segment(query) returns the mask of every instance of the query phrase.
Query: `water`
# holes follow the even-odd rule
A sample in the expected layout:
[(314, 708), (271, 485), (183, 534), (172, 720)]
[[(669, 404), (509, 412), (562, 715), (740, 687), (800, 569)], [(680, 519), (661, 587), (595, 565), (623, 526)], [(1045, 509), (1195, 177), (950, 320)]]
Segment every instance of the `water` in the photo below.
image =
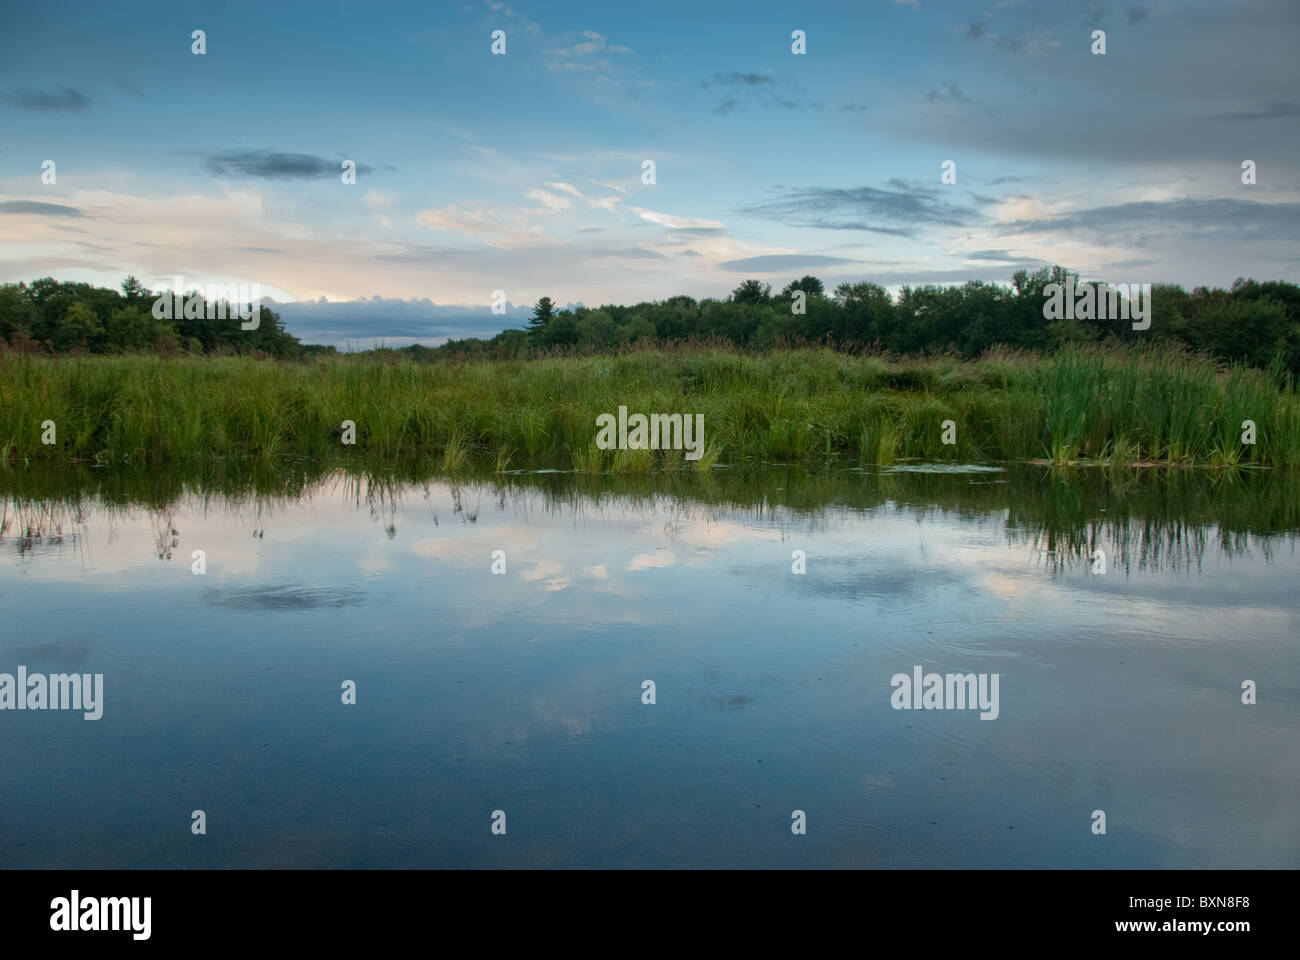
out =
[[(0, 543), (0, 671), (103, 673), (103, 718), (89, 722), (77, 711), (0, 711), (0, 867), (1300, 867), (1300, 681), (1296, 479), (1268, 474), (1056, 474), (1034, 469), (718, 469), (709, 476), (618, 478), (529, 472), (455, 482), (318, 470), (249, 478), (233, 465), (219, 477), (10, 471), (0, 483), (5, 528)], [(999, 675), (998, 717), (984, 721), (977, 710), (893, 710), (891, 677), (922, 670)], [(1242, 704), (1242, 681), (1258, 684), (1258, 704)], [(207, 835), (192, 834), (192, 811), (205, 811)], [(794, 810), (805, 811), (807, 835), (791, 833)], [(205, 551), (206, 574), (191, 573), (193, 550)], [(341, 703), (344, 680), (356, 683), (356, 705)], [(1093, 810), (1105, 811), (1106, 835), (1093, 835)], [(1094, 549), (1106, 551), (1106, 573), (1092, 573)], [(793, 551), (805, 551), (806, 574), (792, 574)], [(655, 681), (655, 704), (642, 703), (643, 680)], [(490, 831), (496, 810), (505, 811), (505, 836)], [(492, 574), (494, 550), (504, 550), (506, 573)]]

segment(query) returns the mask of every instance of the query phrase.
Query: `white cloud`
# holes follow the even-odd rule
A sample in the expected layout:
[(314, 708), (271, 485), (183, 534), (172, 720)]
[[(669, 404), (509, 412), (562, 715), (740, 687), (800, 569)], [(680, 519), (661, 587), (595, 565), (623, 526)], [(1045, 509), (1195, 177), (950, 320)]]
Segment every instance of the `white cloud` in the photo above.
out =
[(545, 185), (553, 190), (557, 190), (568, 193), (583, 200), (584, 196), (576, 187), (566, 182), (555, 181), (548, 181)]
[(539, 189), (535, 189), (528, 192), (527, 196), (543, 204), (544, 210), (540, 212), (557, 213), (571, 208), (571, 201), (566, 198)]
[(697, 228), (721, 228), (726, 225), (716, 221), (704, 219), (682, 217), (650, 210), (644, 208), (634, 207), (632, 211), (644, 220), (674, 229)]
[[(490, 245), (505, 248), (540, 246), (560, 242), (545, 235), (541, 224), (528, 224), (526, 218), (515, 214), (500, 214), (475, 208), (463, 209), (453, 203), (442, 208), (420, 211), (417, 216), (418, 222), (432, 229), (462, 233), (484, 238)], [(503, 219), (526, 225), (519, 230), (499, 221)]]

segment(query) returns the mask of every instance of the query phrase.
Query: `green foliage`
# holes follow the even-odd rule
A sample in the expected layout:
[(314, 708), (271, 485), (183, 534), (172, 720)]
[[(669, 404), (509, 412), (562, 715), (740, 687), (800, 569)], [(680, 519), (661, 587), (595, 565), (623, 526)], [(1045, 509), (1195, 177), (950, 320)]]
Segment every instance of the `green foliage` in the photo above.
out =
[[(952, 354), (972, 360), (993, 349), (1055, 351), (1090, 344), (1165, 345), (1294, 376), (1300, 373), (1300, 284), (1237, 280), (1230, 290), (1152, 285), (1150, 329), (1135, 332), (1127, 319), (1045, 319), (1045, 289), (1049, 283), (1079, 282), (1078, 276), (1058, 266), (1014, 275), (1009, 286), (973, 281), (961, 285), (904, 287), (894, 296), (875, 282), (841, 283), (828, 297), (819, 278), (806, 276), (788, 283), (778, 296), (761, 280), (746, 279), (724, 300), (676, 296), (662, 301), (557, 309), (549, 296), (538, 300), (526, 330), (507, 330), (489, 339), (460, 339), (435, 347), (382, 348), (373, 354), (428, 363), (474, 358), (504, 360), (552, 352), (605, 353), (675, 344), (718, 344), (756, 352), (817, 343), (845, 351), (882, 350), (897, 355)], [(258, 329), (245, 331), (236, 319), (209, 318), (205, 304), (195, 312), (174, 310), (174, 319), (154, 319), (154, 295), (129, 276), (118, 291), (43, 278), (28, 284), (0, 284), (0, 342), (19, 352), (250, 354), (286, 359), (310, 358), (334, 351), (329, 347), (306, 348), (285, 330), (279, 316), (263, 306)], [(803, 313), (794, 313), (794, 294), (804, 292)]]
[[(63, 283), (44, 277), (29, 284), (0, 284), (0, 338), (16, 349), (26, 349), (28, 345), (52, 353), (81, 352), (104, 354), (131, 352), (152, 352), (166, 355), (183, 348), (191, 353), (260, 355), (281, 358), (297, 358), (305, 355), (301, 343), (285, 330), (278, 314), (262, 306), (258, 329), (244, 331), (231, 306), (208, 303), (195, 295), (196, 310), (181, 309), (182, 300), (169, 293), (158, 295), (145, 289), (134, 277), (125, 278), (119, 292), (82, 283)], [(161, 296), (173, 299), (172, 319), (154, 317), (154, 303)]]
[[(286, 363), (242, 357), (51, 356), (0, 353), (0, 462), (80, 459), (104, 463), (193, 463), (219, 456), (273, 461), (339, 457), (426, 458), (452, 471), (473, 463), (637, 472), (696, 468), (680, 451), (595, 451), (596, 417), (627, 405), (630, 412), (702, 414), (708, 462), (810, 461), (839, 456), (881, 465), (904, 460), (1041, 460), (1066, 462), (1300, 466), (1300, 400), (1287, 377), (1238, 364), (1227, 369), (1178, 349), (1068, 347), (1049, 357), (1002, 350), (968, 362), (949, 356), (903, 360), (807, 347), (756, 356), (725, 349), (639, 350), (616, 356), (514, 358), (468, 357), (459, 362), (420, 363), (401, 350), (366, 356), (322, 356), (311, 362)], [(338, 430), (345, 419), (357, 423), (357, 445), (341, 445)], [(41, 444), (41, 423), (56, 421), (58, 444)], [(942, 421), (956, 422), (956, 446), (941, 443)], [(1257, 443), (1241, 444), (1242, 421), (1256, 422)]]

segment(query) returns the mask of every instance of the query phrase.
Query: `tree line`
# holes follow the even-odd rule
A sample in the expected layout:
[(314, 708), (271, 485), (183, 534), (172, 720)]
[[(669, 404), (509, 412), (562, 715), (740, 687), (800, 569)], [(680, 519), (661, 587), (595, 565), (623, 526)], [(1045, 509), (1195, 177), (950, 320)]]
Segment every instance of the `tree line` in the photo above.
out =
[[(954, 351), (970, 359), (997, 345), (1043, 352), (1079, 342), (1175, 343), (1222, 360), (1300, 372), (1300, 284), (1238, 279), (1230, 289), (1154, 284), (1150, 290), (1150, 329), (1135, 331), (1127, 318), (1047, 319), (1044, 308), (1049, 284), (1079, 280), (1060, 266), (1014, 273), (1009, 286), (974, 280), (961, 285), (903, 286), (895, 297), (876, 283), (843, 283), (827, 294), (820, 279), (809, 275), (788, 284), (777, 294), (761, 280), (746, 279), (725, 299), (678, 297), (630, 305), (560, 308), (547, 296), (537, 302), (527, 328), (506, 330), (490, 339), (456, 339), (436, 348), (417, 346), (381, 351), (426, 361), (477, 356), (512, 359), (547, 351), (609, 352), (635, 345), (667, 345), (695, 341), (721, 342), (755, 352), (815, 342), (843, 349), (879, 349), (901, 354)], [(263, 306), (257, 330), (242, 330), (238, 321), (196, 318), (155, 319), (152, 308), (155, 296), (129, 276), (117, 290), (51, 280), (0, 285), (0, 337), (12, 349), (70, 352), (242, 353), (293, 359), (334, 351), (334, 347), (305, 345), (285, 330), (278, 314)]]
[(117, 290), (77, 282), (60, 282), (48, 277), (25, 283), (0, 285), (0, 338), (11, 349), (27, 352), (66, 353), (252, 354), (280, 358), (301, 358), (310, 350), (285, 330), (279, 314), (262, 305), (256, 329), (244, 330), (232, 310), (207, 310), (207, 302), (198, 293), (192, 294), (199, 310), (181, 310), (181, 298), (176, 298), (171, 320), (155, 317), (154, 305), (159, 295), (148, 290), (134, 277), (127, 277)]

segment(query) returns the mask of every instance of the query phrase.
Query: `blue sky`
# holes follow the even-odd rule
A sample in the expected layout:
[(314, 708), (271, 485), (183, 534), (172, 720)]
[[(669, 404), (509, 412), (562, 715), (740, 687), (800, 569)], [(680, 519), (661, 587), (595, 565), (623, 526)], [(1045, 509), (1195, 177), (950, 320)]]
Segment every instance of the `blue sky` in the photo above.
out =
[[(663, 3), (461, 3), (241, 3), (5, 4), (0, 42), (0, 282), (45, 276), (115, 285), (130, 272), (158, 289), (179, 273), (188, 283), (257, 282), (276, 301), (292, 332), (313, 342), (396, 344), (495, 333), (543, 294), (563, 303), (632, 302), (675, 295), (723, 296), (749, 275), (780, 285), (809, 272), (828, 282), (872, 280), (886, 285), (1008, 279), (1015, 269), (1060, 262), (1099, 280), (1229, 285), (1236, 276), (1300, 280), (1300, 70), (1295, 53), (1300, 3), (1048, 2)], [(505, 319), (487, 310), (494, 289), (521, 308)], [(191, 54), (192, 30), (206, 30), (206, 55)], [(359, 164), (356, 184), (340, 182), (342, 160)], [(1241, 184), (1241, 162), (1256, 161), (1258, 183)], [(1106, 30), (1106, 55), (1091, 54), (1093, 29)], [(506, 55), (490, 54), (494, 29), (506, 31)], [(806, 31), (807, 54), (791, 53), (792, 30)], [(56, 161), (57, 183), (41, 183), (42, 161)], [(956, 184), (939, 182), (944, 160), (956, 162)], [(642, 184), (642, 161), (655, 161), (656, 184)]]

